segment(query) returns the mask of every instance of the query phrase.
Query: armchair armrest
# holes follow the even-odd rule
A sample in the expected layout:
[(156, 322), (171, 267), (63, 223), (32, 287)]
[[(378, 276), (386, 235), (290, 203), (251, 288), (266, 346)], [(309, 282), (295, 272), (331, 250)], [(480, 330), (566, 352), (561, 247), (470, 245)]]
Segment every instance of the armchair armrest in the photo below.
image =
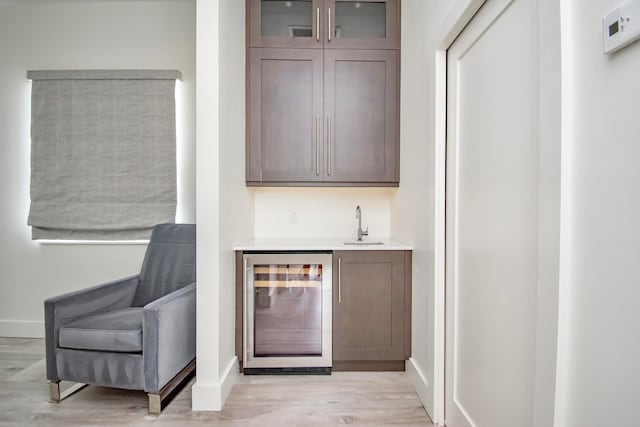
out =
[(45, 340), (47, 375), (47, 380), (58, 381), (55, 357), (55, 350), (57, 346), (59, 329), (67, 323), (87, 315), (98, 313), (103, 311), (131, 306), (137, 288), (139, 275), (135, 275), (126, 278), (46, 299), (44, 303), (45, 315)]
[(195, 358), (196, 294), (196, 286), (194, 282), (146, 305), (143, 310), (143, 350), (145, 377), (145, 391), (157, 394), (166, 383)]

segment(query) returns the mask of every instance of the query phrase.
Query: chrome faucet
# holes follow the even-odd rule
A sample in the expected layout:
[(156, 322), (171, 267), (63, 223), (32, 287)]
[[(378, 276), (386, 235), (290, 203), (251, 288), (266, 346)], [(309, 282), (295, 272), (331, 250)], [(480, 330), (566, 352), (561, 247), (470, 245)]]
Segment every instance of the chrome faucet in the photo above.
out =
[(367, 229), (363, 231), (361, 227), (361, 219), (362, 215), (360, 206), (358, 205), (356, 208), (356, 219), (358, 219), (357, 242), (358, 241), (363, 241), (362, 237), (364, 236), (368, 236), (368, 226)]

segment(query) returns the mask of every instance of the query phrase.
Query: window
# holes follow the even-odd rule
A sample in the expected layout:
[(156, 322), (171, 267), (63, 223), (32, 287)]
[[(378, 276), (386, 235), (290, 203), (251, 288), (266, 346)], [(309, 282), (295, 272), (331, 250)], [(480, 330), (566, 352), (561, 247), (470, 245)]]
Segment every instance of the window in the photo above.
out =
[(177, 70), (100, 70), (78, 71), (55, 70), (51, 71), (28, 71), (27, 76), (32, 81), (31, 130), (31, 202), (28, 223), (32, 228), (32, 239), (95, 240), (124, 240), (147, 239), (152, 226), (158, 223), (174, 222), (176, 205), (176, 171), (175, 80), (182, 77)]

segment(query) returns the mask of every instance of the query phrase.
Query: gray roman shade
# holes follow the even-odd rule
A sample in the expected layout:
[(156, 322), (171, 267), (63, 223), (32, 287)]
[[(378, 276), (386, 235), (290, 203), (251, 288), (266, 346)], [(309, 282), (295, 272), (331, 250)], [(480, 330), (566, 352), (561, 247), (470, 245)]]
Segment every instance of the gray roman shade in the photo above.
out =
[(31, 203), (28, 223), (32, 228), (32, 239), (63, 239), (96, 240), (147, 239), (154, 224), (174, 222), (176, 205), (175, 80), (182, 77), (178, 70), (40, 70), (27, 72), (27, 78), (32, 79), (31, 122)]

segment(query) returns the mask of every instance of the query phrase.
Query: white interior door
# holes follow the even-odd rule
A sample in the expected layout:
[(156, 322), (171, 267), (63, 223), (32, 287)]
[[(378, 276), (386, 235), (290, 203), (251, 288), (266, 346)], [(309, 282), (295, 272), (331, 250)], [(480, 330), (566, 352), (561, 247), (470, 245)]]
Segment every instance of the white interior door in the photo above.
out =
[(538, 186), (538, 87), (537, 8), (535, 0), (488, 0), (482, 7), (447, 52), (447, 152), (446, 197), (446, 313), (445, 419), (448, 427), (524, 427), (533, 425), (536, 330)]

